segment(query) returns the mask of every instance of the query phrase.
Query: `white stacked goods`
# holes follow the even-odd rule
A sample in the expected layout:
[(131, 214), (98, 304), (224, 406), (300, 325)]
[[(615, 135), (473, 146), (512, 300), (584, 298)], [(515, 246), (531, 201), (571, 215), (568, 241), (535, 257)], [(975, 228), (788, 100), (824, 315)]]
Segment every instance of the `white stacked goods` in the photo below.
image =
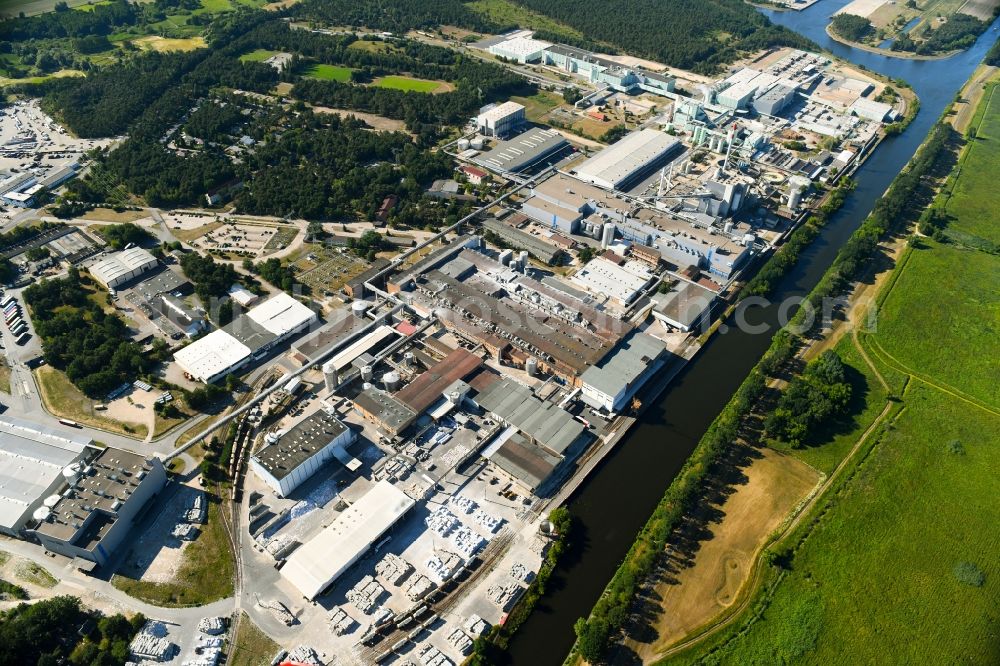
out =
[(440, 506), (431, 513), (425, 520), (426, 525), (434, 532), (440, 536), (445, 537), (453, 531), (460, 524), (456, 516), (444, 506)]
[(472, 513), (478, 506), (474, 500), (464, 496), (456, 496), (451, 499), (450, 504), (466, 514)]
[(375, 566), (376, 574), (380, 576), (390, 584), (397, 586), (413, 571), (413, 567), (404, 559), (393, 553), (387, 553)]
[(533, 580), (535, 575), (533, 571), (520, 562), (516, 562), (512, 567), (510, 573), (511, 578), (519, 582), (529, 583)]
[(172, 534), (175, 538), (186, 541), (193, 540), (199, 534), (199, 529), (194, 525), (190, 523), (182, 523), (175, 526), (172, 532)]
[(454, 466), (469, 453), (469, 448), (464, 445), (459, 445), (448, 451), (441, 457), (439, 466), (444, 469), (449, 469)]
[(463, 655), (468, 655), (471, 650), (474, 641), (459, 628), (455, 628), (447, 637), (447, 641), (452, 645)]
[(133, 639), (129, 646), (131, 657), (136, 660), (161, 661), (169, 660), (172, 656), (176, 647), (173, 643), (166, 639), (167, 631), (164, 624), (151, 619)]
[(511, 582), (503, 585), (496, 585), (490, 586), (487, 590), (487, 596), (489, 600), (505, 611), (510, 609), (516, 599), (524, 589), (517, 582)]
[(258, 605), (262, 608), (271, 611), (276, 618), (287, 626), (292, 626), (296, 620), (295, 616), (291, 613), (283, 603), (277, 600), (264, 601), (258, 600)]
[(346, 597), (350, 601), (360, 610), (366, 614), (371, 614), (379, 604), (379, 600), (386, 591), (384, 587), (379, 583), (370, 575), (366, 575), (352, 588), (347, 592)]
[(334, 634), (339, 636), (347, 633), (354, 624), (354, 620), (342, 608), (338, 607), (329, 613), (329, 625)]
[(458, 553), (467, 560), (480, 551), (485, 545), (486, 541), (482, 536), (463, 525), (452, 535), (452, 540)]
[(482, 617), (477, 614), (472, 614), (463, 625), (463, 629), (471, 636), (475, 637), (479, 637), (485, 634), (489, 629), (489, 625)]
[(220, 617), (205, 617), (200, 620), (198, 624), (198, 630), (202, 633), (214, 636), (217, 636), (225, 632), (226, 627), (224, 619)]
[(500, 528), (504, 522), (504, 519), (485, 512), (481, 507), (474, 512), (473, 518), (477, 524), (483, 527), (490, 533), (496, 533)]
[(204, 493), (199, 492), (192, 501), (185, 515), (185, 517), (188, 522), (200, 524), (204, 523), (206, 518), (207, 505), (205, 500)]
[(439, 583), (443, 583), (453, 577), (458, 570), (463, 564), (463, 560), (458, 556), (453, 553), (443, 552), (440, 554), (435, 554), (430, 557), (427, 562), (427, 567), (431, 575), (438, 580)]
[(425, 666), (453, 666), (453, 662), (449, 659), (438, 649), (431, 645), (426, 645), (419, 653), (419, 661)]
[(309, 646), (299, 645), (287, 654), (287, 661), (294, 662), (300, 664), (312, 664), (315, 666), (324, 666), (324, 662), (319, 657), (315, 650)]
[(407, 596), (413, 601), (417, 601), (424, 598), (428, 594), (437, 586), (428, 578), (421, 574), (416, 577), (416, 579), (412, 580), (406, 591)]

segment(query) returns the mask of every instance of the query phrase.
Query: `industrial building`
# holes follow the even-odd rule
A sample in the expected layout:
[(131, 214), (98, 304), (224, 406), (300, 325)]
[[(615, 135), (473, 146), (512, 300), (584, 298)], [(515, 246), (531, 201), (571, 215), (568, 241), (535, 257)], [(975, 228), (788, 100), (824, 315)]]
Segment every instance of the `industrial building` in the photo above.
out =
[(863, 97), (859, 97), (848, 109), (849, 113), (865, 119), (877, 122), (883, 122), (894, 119), (895, 115), (892, 105), (875, 101), (871, 99)]
[(617, 303), (623, 306), (631, 304), (653, 281), (654, 275), (645, 264), (636, 260), (631, 260), (620, 266), (599, 255), (589, 262), (571, 277), (572, 282), (594, 294), (608, 296)]
[(408, 406), (390, 394), (372, 386), (365, 389), (354, 398), (354, 409), (365, 418), (373, 423), (384, 433), (394, 438), (411, 425), (417, 417), (417, 413)]
[(422, 373), (401, 390), (394, 395), (396, 399), (406, 405), (419, 416), (444, 397), (448, 388), (458, 381), (463, 380), (479, 370), (483, 363), (481, 358), (463, 349), (455, 349), (432, 367)]
[(503, 138), (510, 136), (525, 123), (525, 107), (519, 103), (508, 101), (487, 108), (480, 112), (476, 119), (477, 130), (484, 135)]
[(540, 400), (529, 388), (510, 379), (497, 379), (473, 398), (475, 402), (508, 427), (484, 451), (483, 455), (510, 478), (530, 492), (538, 492), (562, 464), (576, 458), (588, 440), (586, 427), (565, 410), (552, 403)]
[(27, 531), (38, 540), (45, 549), (66, 556), (104, 565), (109, 562), (143, 510), (166, 484), (165, 470), (159, 458), (149, 458), (117, 449), (105, 448), (90, 459), (78, 463), (65, 474), (66, 488), (48, 499), (34, 516), (35, 522)]
[(577, 168), (576, 174), (579, 179), (608, 189), (625, 190), (664, 164), (666, 159), (681, 144), (677, 139), (661, 131), (647, 128), (629, 134), (617, 142), (600, 151)]
[(755, 98), (752, 103), (754, 110), (761, 114), (772, 116), (777, 116), (784, 110), (794, 101), (796, 93), (796, 89), (788, 86), (779, 84), (771, 88), (767, 91)]
[(279, 497), (287, 497), (327, 462), (335, 457), (355, 472), (361, 464), (346, 453), (346, 448), (356, 440), (356, 434), (333, 415), (321, 410), (301, 420), (286, 432), (267, 435), (266, 445), (251, 457), (251, 468)]
[(585, 371), (581, 377), (582, 398), (592, 406), (619, 413), (646, 381), (660, 369), (666, 359), (666, 347), (664, 343), (648, 334), (637, 332), (626, 338), (598, 363)]
[(156, 258), (147, 250), (137, 247), (121, 251), (113, 254), (89, 267), (89, 272), (94, 279), (106, 289), (114, 289), (157, 267), (158, 263)]
[(504, 59), (522, 64), (540, 62), (542, 59), (546, 49), (553, 45), (547, 42), (520, 35), (514, 37), (489, 46), (486, 51), (496, 56)]
[(689, 332), (700, 324), (707, 316), (717, 294), (698, 284), (682, 280), (676, 287), (663, 298), (654, 308), (652, 312), (655, 318), (671, 327), (684, 332)]
[(568, 234), (577, 234), (580, 230), (582, 220), (596, 212), (603, 201), (611, 201), (611, 206), (617, 206), (622, 203), (612, 193), (576, 179), (558, 173), (531, 188), (531, 198), (523, 202), (521, 212), (545, 226), (557, 229)]
[(376, 482), (364, 495), (345, 510), (327, 527), (292, 553), (281, 570), (282, 577), (295, 586), (306, 599), (315, 600), (360, 558), (416, 504), (414, 500), (387, 481)]
[(33, 513), (43, 507), (43, 502), (65, 484), (64, 470), (81, 460), (92, 442), (90, 438), (74, 433), (48, 428), (35, 423), (6, 416), (0, 421), (0, 533), (17, 537), (32, 518)]
[(542, 128), (535, 128), (500, 143), (491, 150), (475, 157), (472, 161), (485, 168), (501, 173), (520, 173), (554, 157), (569, 147), (569, 143), (558, 131)]
[(563, 253), (561, 248), (553, 244), (543, 237), (526, 232), (511, 225), (506, 222), (492, 218), (488, 218), (483, 221), (483, 229), (494, 234), (505, 244), (516, 249), (527, 251), (532, 256), (540, 261), (549, 265), (556, 265)]
[(676, 80), (672, 77), (647, 70), (641, 67), (630, 67), (582, 49), (561, 44), (555, 44), (544, 50), (542, 63), (557, 68), (561, 71), (579, 76), (591, 83), (599, 85), (603, 84), (614, 91), (633, 94), (643, 91), (661, 95), (666, 95), (673, 92)]
[[(330, 313), (328, 322), (321, 327), (296, 341), (291, 347), (292, 355), (298, 363), (305, 365), (319, 358), (335, 345), (342, 341), (347, 340), (372, 322), (362, 316), (358, 316), (351, 308), (341, 308)], [(351, 358), (347, 365), (354, 361)]]
[(173, 358), (183, 370), (194, 378), (205, 383), (211, 383), (241, 368), (254, 358), (259, 358), (275, 346), (306, 329), (318, 319), (315, 312), (286, 293), (280, 293), (236, 318), (222, 329), (216, 330), (175, 353)]

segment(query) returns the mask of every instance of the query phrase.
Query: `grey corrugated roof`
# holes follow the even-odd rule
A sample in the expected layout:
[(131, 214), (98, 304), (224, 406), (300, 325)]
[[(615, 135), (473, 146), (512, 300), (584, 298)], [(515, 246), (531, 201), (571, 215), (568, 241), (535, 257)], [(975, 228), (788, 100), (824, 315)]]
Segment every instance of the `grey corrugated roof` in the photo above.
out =
[(636, 333), (623, 341), (598, 364), (587, 369), (581, 376), (581, 381), (608, 395), (614, 396), (624, 387), (628, 386), (646, 370), (650, 362), (665, 351), (665, 344), (652, 336), (642, 333)]
[(504, 379), (495, 383), (477, 396), (476, 401), (483, 407), (519, 430), (542, 446), (556, 454), (561, 456), (582, 433), (585, 429), (584, 425), (573, 418), (571, 414), (551, 403), (543, 401), (535, 397), (531, 389), (508, 379)]

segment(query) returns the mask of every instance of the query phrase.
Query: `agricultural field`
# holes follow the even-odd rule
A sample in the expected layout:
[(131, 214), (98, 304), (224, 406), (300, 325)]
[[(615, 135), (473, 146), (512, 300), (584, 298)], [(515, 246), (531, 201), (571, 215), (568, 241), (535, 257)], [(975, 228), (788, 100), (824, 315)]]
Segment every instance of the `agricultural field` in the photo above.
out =
[(206, 45), (204, 38), (200, 36), (196, 36), (184, 38), (168, 38), (155, 35), (151, 35), (132, 40), (132, 44), (141, 49), (161, 52), (178, 51), (191, 51), (200, 48), (204, 48)]
[(428, 93), (445, 92), (452, 88), (448, 83), (441, 81), (434, 81), (405, 76), (393, 75), (379, 78), (372, 84), (376, 86), (391, 89), (424, 93)]
[(350, 81), (352, 69), (346, 67), (323, 64), (315, 64), (307, 68), (302, 74), (307, 77), (322, 80), (342, 82), (346, 82)]
[[(22, 12), (27, 16), (39, 14), (53, 11), (55, 6), (59, 0), (0, 0), (0, 18), (17, 16)], [(76, 7), (88, 4), (94, 0), (67, 0), (67, 4), (71, 7)]]

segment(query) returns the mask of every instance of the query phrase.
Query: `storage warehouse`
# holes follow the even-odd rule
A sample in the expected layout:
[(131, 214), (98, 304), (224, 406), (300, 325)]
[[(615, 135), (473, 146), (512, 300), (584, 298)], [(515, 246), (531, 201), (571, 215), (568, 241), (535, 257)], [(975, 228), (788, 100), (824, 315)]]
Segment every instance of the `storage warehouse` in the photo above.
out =
[(552, 129), (535, 128), (506, 141), (501, 142), (491, 150), (476, 157), (472, 161), (488, 169), (503, 173), (517, 173), (528, 169), (548, 159), (569, 147), (568, 141), (559, 133)]
[(658, 167), (662, 166), (671, 152), (680, 145), (678, 140), (663, 132), (649, 128), (633, 132), (617, 142), (605, 148), (589, 159), (577, 169), (577, 178), (605, 188), (621, 190), (626, 189)]
[(266, 440), (267, 444), (251, 458), (251, 468), (278, 496), (285, 497), (314, 474), (319, 468), (331, 459), (336, 458), (349, 464), (351, 459), (345, 450), (356, 438), (356, 434), (333, 415), (321, 410), (307, 417), (279, 436), (269, 435)]
[(43, 503), (65, 483), (63, 471), (83, 458), (91, 442), (90, 438), (49, 428), (27, 421), (5, 416), (0, 422), (0, 533), (17, 537), (31, 519), (33, 513), (43, 507)]
[(317, 535), (293, 552), (281, 570), (281, 575), (299, 590), (306, 599), (313, 600), (319, 596), (359, 559), (416, 504), (414, 500), (386, 480), (378, 482)]
[(553, 44), (531, 38), (522, 34), (489, 46), (486, 50), (493, 55), (523, 64), (541, 61), (546, 49)]
[(275, 346), (306, 329), (318, 319), (315, 312), (286, 293), (281, 293), (248, 311), (223, 328), (215, 331), (174, 353), (174, 359), (183, 370), (199, 381), (210, 383), (242, 367), (253, 358), (259, 358)]
[(113, 289), (153, 269), (158, 265), (155, 257), (145, 249), (139, 248), (131, 248), (113, 254), (91, 266), (88, 270), (95, 280), (107, 289)]
[(610, 296), (614, 301), (624, 306), (629, 305), (651, 282), (654, 276), (645, 263), (635, 260), (631, 260), (621, 267), (603, 257), (595, 257), (570, 278), (574, 283), (594, 294)]

